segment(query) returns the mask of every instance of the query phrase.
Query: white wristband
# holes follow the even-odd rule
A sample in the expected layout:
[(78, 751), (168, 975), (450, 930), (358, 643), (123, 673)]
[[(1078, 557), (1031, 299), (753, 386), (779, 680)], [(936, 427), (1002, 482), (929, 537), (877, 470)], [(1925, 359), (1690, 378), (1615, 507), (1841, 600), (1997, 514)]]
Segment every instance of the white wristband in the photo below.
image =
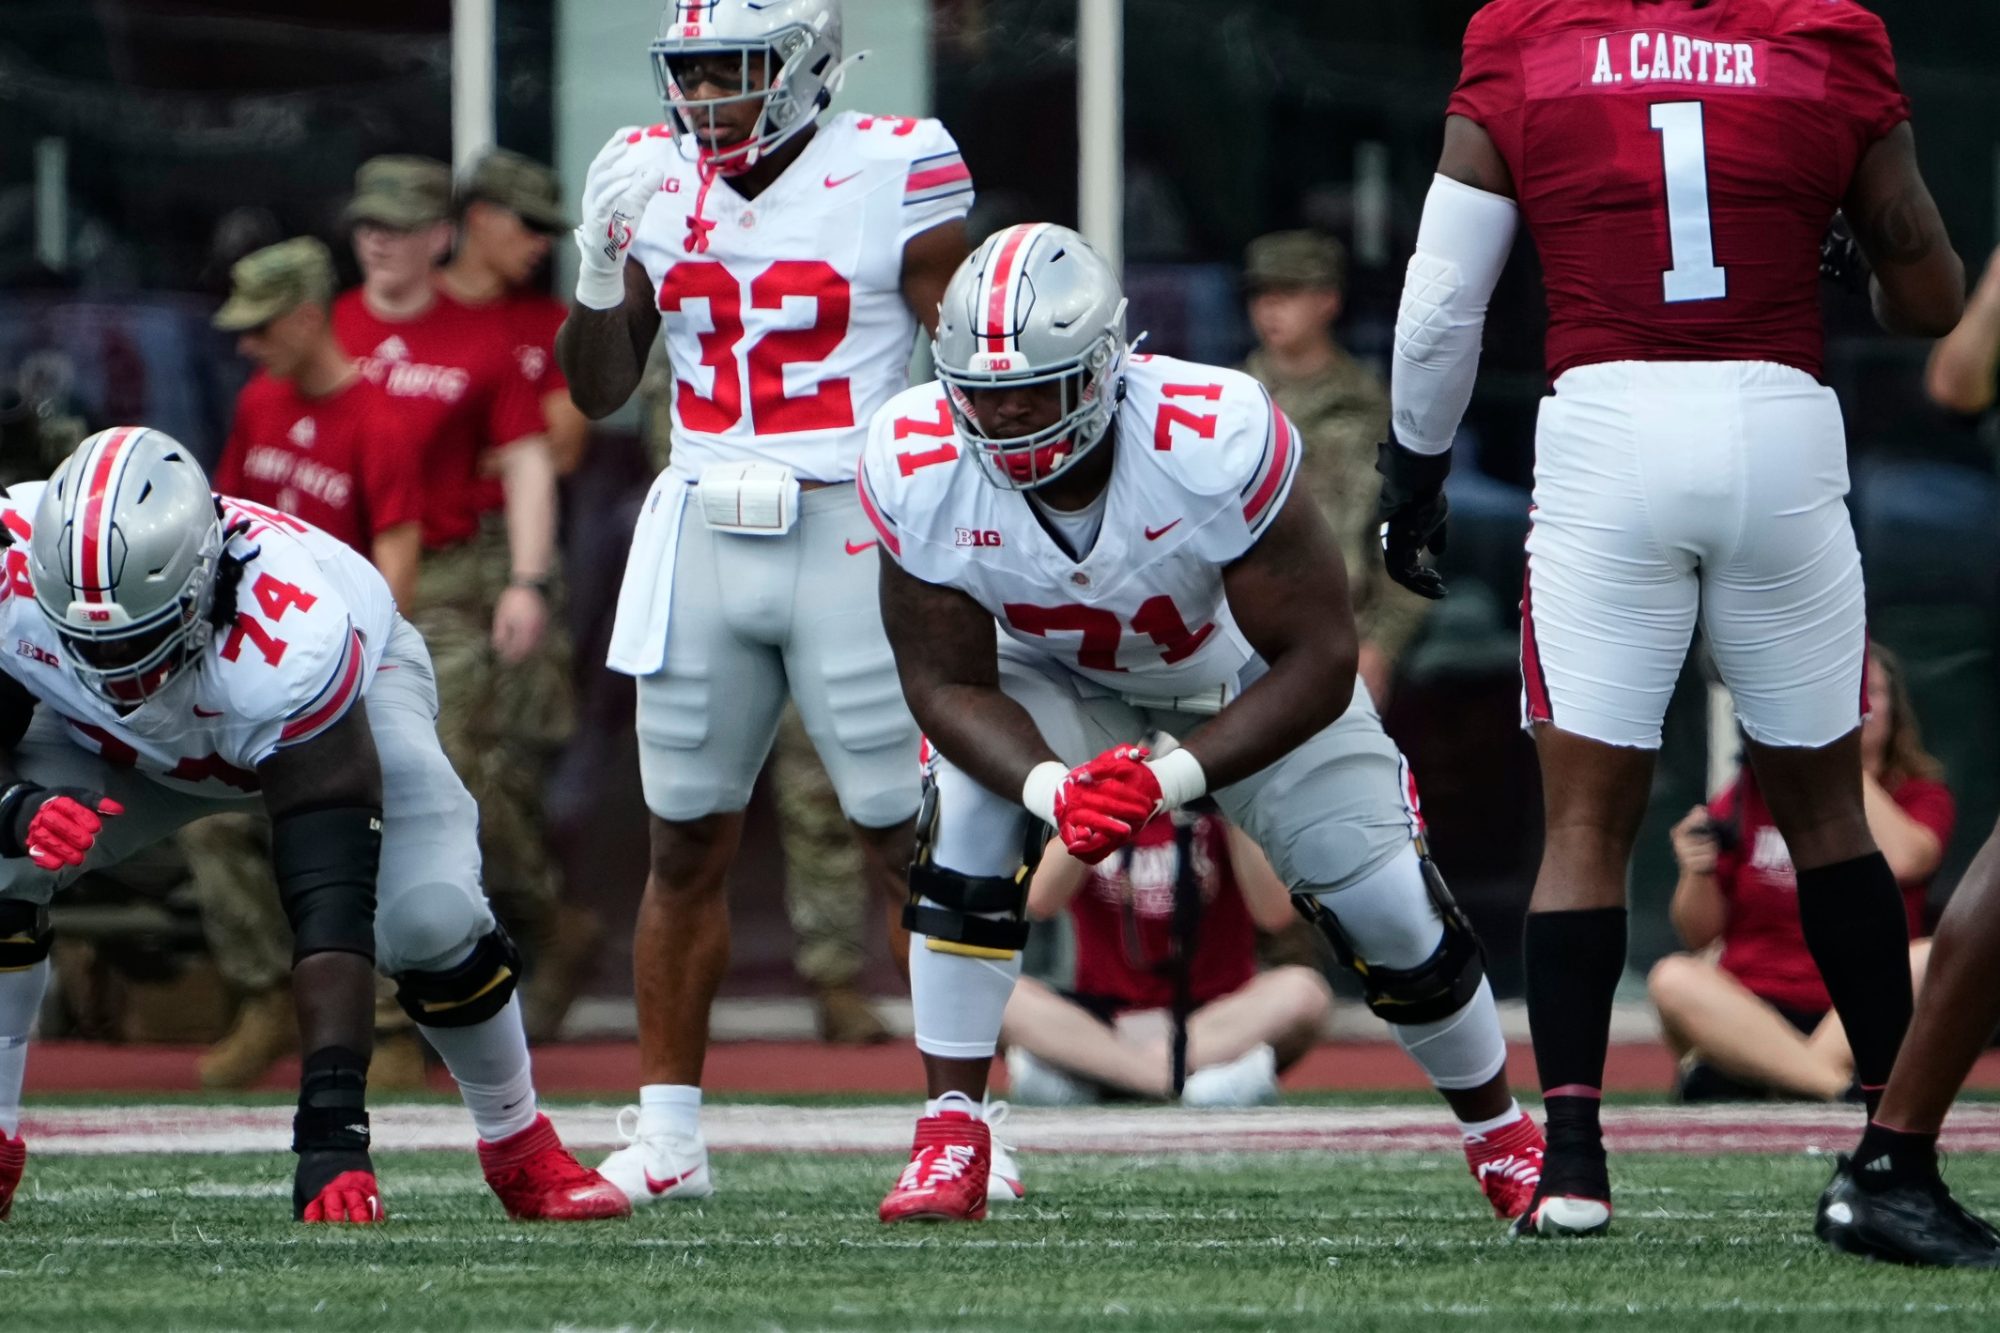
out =
[(1160, 758), (1147, 761), (1146, 766), (1152, 771), (1162, 790), (1162, 809), (1168, 811), (1177, 809), (1207, 794), (1207, 779), (1199, 761), (1187, 748), (1179, 748)]
[(606, 311), (621, 307), (626, 297), (624, 266), (622, 260), (615, 271), (606, 272), (586, 262), (579, 267), (575, 290), (576, 301), (591, 310)]
[(1052, 827), (1056, 825), (1055, 803), (1058, 790), (1069, 773), (1069, 769), (1058, 761), (1043, 761), (1031, 770), (1023, 786), (1022, 804), (1030, 812)]

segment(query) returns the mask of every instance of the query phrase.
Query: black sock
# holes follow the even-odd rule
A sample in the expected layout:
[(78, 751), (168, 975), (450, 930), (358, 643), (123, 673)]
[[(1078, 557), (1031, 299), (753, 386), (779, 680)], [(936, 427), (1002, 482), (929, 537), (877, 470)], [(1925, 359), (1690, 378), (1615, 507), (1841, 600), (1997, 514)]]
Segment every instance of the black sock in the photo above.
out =
[(1890, 1129), (1871, 1119), (1853, 1156), (1856, 1175), (1865, 1181), (1881, 1170), (1869, 1171), (1872, 1165), (1886, 1161), (1888, 1165), (1887, 1173), (1891, 1178), (1931, 1177), (1937, 1174), (1937, 1135), (1912, 1133)]
[(1913, 1005), (1908, 958), (1908, 922), (1902, 896), (1885, 858), (1878, 853), (1798, 873), (1799, 906), (1804, 936), (1847, 1034), (1855, 1061), (1856, 1077), (1873, 1116), (1911, 1018)]
[(1578, 1161), (1588, 1170), (1601, 1173), (1603, 1156), (1599, 1115), (1613, 998), (1624, 969), (1627, 943), (1627, 913), (1624, 907), (1531, 913), (1525, 923), (1526, 992), (1533, 1042), (1544, 1100), (1550, 1156), (1562, 1163)]

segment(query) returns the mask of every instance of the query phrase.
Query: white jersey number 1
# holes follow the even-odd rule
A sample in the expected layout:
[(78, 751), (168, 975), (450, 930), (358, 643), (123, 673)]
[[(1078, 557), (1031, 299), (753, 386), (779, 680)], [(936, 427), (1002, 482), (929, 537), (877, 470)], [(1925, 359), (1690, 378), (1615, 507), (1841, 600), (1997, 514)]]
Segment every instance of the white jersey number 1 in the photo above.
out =
[(1714, 263), (1703, 105), (1699, 101), (1656, 104), (1650, 107), (1652, 129), (1661, 134), (1671, 251), (1674, 266), (1663, 274), (1666, 304), (1722, 299), (1727, 295), (1726, 271)]

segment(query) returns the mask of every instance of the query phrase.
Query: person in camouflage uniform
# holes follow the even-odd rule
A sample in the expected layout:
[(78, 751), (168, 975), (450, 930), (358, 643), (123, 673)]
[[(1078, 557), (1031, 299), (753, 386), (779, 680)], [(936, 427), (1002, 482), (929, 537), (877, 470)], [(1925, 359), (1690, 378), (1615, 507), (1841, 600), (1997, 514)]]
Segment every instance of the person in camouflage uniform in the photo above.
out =
[(1383, 383), (1335, 342), (1332, 328), (1343, 307), (1347, 267), (1345, 250), (1336, 239), (1316, 232), (1296, 231), (1270, 234), (1253, 242), (1246, 251), (1245, 278), (1249, 314), (1260, 344), (1242, 368), (1263, 384), (1297, 427), (1305, 444), (1301, 475), (1337, 537), (1345, 561), (1361, 644), (1359, 671), (1378, 707), (1386, 709), (1396, 663), (1417, 633), (1431, 604), (1389, 580), (1380, 554), (1376, 510), (1382, 480), (1375, 470), (1378, 443), (1388, 436), (1390, 397)]
[[(901, 924), (903, 898), (899, 885), (869, 886), (862, 854), (831, 783), (795, 708), (786, 706), (774, 745), (776, 799), (786, 874), (783, 899), (795, 940), (794, 969), (813, 992), (817, 1030), (824, 1041), (848, 1045), (877, 1044), (892, 1035), (861, 994), (858, 983), (866, 952), (866, 921), (871, 899), (886, 912), (892, 952), (900, 971), (907, 975), (908, 936)], [(669, 457), (672, 378), (659, 357), (639, 389), (646, 407), (644, 440), (654, 471), (665, 471)]]

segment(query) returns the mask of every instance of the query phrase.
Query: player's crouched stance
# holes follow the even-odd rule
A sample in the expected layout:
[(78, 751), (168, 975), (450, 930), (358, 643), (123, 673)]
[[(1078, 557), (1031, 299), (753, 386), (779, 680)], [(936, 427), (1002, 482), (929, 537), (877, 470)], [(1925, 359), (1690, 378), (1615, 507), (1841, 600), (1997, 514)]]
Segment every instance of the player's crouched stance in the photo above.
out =
[(48, 482), (15, 486), (1, 498), (0, 642), (19, 646), (0, 661), (0, 1219), (6, 1216), (27, 1155), (18, 1133), (27, 1036), (49, 974), (47, 903), (86, 872), (109, 867), (200, 817), (262, 800), (273, 822), (273, 863), (297, 947), (293, 978), (305, 1062), (294, 1130), (294, 1213), (303, 1222), (379, 1222), (385, 1217), (371, 1154), (364, 1084), (371, 1043), (374, 966), (397, 980), (400, 999), (453, 1072), (481, 1137), (478, 1154), (487, 1180), (513, 1217), (573, 1221), (629, 1214), (623, 1194), (570, 1156), (537, 1106), (515, 990), (518, 958), (480, 891), (475, 807), (438, 747), (430, 657), (373, 567), (343, 544), (286, 515), (213, 495), (199, 465), (167, 435), (124, 427), (88, 439)]
[[(976, 1220), (985, 1214), (992, 1145), (978, 1109), (1026, 934), (1022, 849), (1035, 819), (1054, 826), (1071, 854), (1094, 865), (1125, 845), (1154, 814), (1209, 794), (1266, 851), (1279, 874), (1460, 1117), (1473, 1172), (1500, 1216), (1518, 1215), (1538, 1183), (1543, 1139), (1507, 1091), (1504, 1046), (1477, 941), (1419, 847), (1403, 762), (1355, 680), (1355, 632), (1335, 543), (1309, 498), (1290, 495), (1300, 453), (1293, 428), (1253, 380), (1229, 370), (1130, 354), (1118, 279), (1076, 232), (1036, 224), (1003, 231), (970, 257), (949, 284), (933, 349), (942, 381), (900, 394), (876, 418), (864, 453), (859, 495), (882, 540), (881, 602), (907, 698), (934, 751), (910, 884), (911, 974), (916, 1033), (932, 1094), (908, 1165), (881, 1207), (882, 1220)], [(1157, 729), (1180, 738), (1182, 748), (1155, 760), (1135, 742)]]

